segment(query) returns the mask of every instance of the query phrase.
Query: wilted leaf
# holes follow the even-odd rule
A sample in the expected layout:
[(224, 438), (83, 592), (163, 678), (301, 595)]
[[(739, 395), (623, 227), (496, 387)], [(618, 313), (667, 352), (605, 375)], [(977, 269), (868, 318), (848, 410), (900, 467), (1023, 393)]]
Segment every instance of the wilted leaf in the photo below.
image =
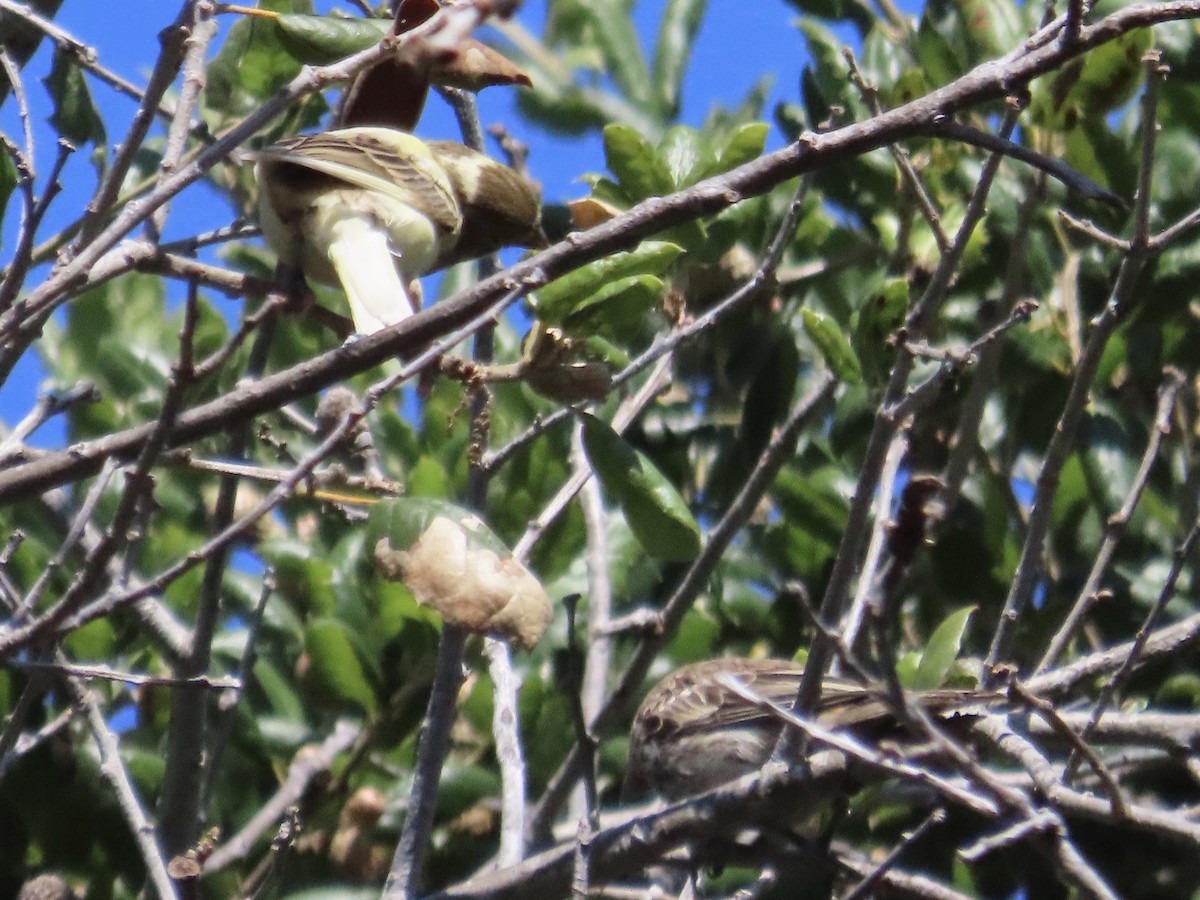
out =
[(567, 202), (571, 225), (574, 229), (585, 230), (610, 220), (621, 214), (622, 210), (612, 204), (594, 197), (588, 197)]
[(488, 86), (531, 86), (532, 82), (527, 73), (506, 56), (493, 48), (473, 38), (465, 38), (455, 49), (450, 59), (435, 66), (433, 79), (440, 84), (478, 92)]
[[(475, 633), (499, 635), (528, 650), (537, 644), (554, 613), (544, 589), (534, 576), (505, 549), (497, 551), (476, 542), (479, 531), (487, 531), (477, 517), (453, 508), (445, 510), (450, 515), (436, 515), (414, 541), (405, 538), (410, 526), (425, 510), (414, 516), (390, 515), (388, 533), (374, 544), (374, 560), (383, 577), (404, 582), (418, 602), (437, 611), (446, 622)], [(411, 501), (429, 509), (429, 502)], [(407, 501), (392, 501), (392, 505), (405, 505)]]

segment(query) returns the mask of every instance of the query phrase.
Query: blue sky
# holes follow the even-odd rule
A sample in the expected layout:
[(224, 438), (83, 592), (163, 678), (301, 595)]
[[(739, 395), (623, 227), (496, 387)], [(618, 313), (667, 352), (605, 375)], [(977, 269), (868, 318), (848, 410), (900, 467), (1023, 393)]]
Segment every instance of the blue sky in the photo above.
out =
[[(794, 23), (796, 11), (780, 0), (737, 3), (720, 0), (710, 3), (684, 92), (683, 122), (699, 126), (714, 103), (735, 106), (764, 73), (774, 79), (770, 107), (780, 100), (796, 100), (804, 46)], [(97, 50), (99, 62), (138, 85), (144, 85), (159, 48), (157, 33), (174, 19), (179, 5), (158, 0), (123, 0), (119, 3), (67, 0), (55, 22)], [(549, 135), (517, 117), (512, 92), (494, 88), (481, 96), (481, 115), (485, 125), (499, 121), (532, 147), (531, 174), (542, 183), (548, 202), (586, 195), (586, 188), (576, 180), (582, 172), (604, 170), (598, 135), (567, 141)], [(198, 233), (228, 222), (232, 212), (222, 200), (202, 185), (195, 185), (174, 204), (165, 234), (170, 239)], [(55, 155), (54, 137), (46, 122), (50, 112), (49, 99), (41, 80), (49, 70), (51, 54), (48, 41), (22, 73), (36, 136), (38, 173), (47, 172)], [(95, 187), (95, 172), (86, 153), (78, 153), (64, 172), (64, 193), (54, 202), (40, 234), (48, 236), (76, 218)], [(0, 419), (10, 426), (29, 409), (40, 388), (43, 372), (29, 353), (16, 372), (0, 390)], [(112, 142), (120, 139), (136, 108), (133, 102), (94, 80), (89, 80)], [(457, 136), (456, 126), (446, 106), (432, 97), (419, 132), (429, 136)], [(19, 207), (15, 194), (0, 229), (0, 263), (6, 263), (16, 241)], [(648, 48), (665, 0), (644, 0), (636, 5), (636, 14)], [(0, 130), (22, 144), (22, 129), (11, 97), (0, 110)], [(522, 10), (518, 17), (534, 34), (539, 33), (546, 9), (543, 0), (532, 0)], [(50, 425), (32, 439), (37, 446), (62, 445), (62, 429)], [(223, 15), (214, 51), (235, 19)], [(339, 5), (328, 0), (317, 0), (317, 10), (324, 12)], [(775, 133), (768, 146), (778, 146), (782, 139)], [(36, 271), (27, 283), (36, 285)]]

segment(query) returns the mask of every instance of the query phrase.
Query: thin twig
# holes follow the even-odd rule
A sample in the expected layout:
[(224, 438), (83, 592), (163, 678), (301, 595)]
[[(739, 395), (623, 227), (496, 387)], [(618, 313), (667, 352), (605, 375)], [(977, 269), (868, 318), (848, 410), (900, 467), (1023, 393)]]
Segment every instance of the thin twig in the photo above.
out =
[(157, 829), (145, 811), (133, 782), (122, 760), (117, 737), (106, 723), (104, 712), (87, 689), (68, 679), (68, 684), (75, 703), (82, 707), (98, 751), (101, 776), (110, 784), (146, 867), (148, 880), (160, 900), (174, 900), (177, 896), (175, 885), (167, 872), (165, 851), (159, 845)]
[[(167, 761), (159, 804), (159, 817), (166, 847), (174, 855), (192, 846), (199, 834), (203, 820), (204, 761), (209, 737), (209, 698), (199, 690), (184, 688), (172, 693), (170, 722), (167, 733)], [(198, 591), (191, 645), (177, 666), (177, 673), (187, 677), (197, 676), (207, 671), (210, 664), (212, 643), (218, 629), (222, 590), (232, 542), (227, 542), (214, 550), (207, 560)], [(189, 292), (181, 338), (180, 356), (172, 382), (176, 393), (194, 381), (194, 338), (198, 315), (197, 291), (193, 283)], [(227, 529), (235, 518), (239, 480), (228, 476), (221, 480), (212, 516), (212, 527), (219, 532)], [(273, 337), (272, 328), (258, 332), (246, 366), (247, 378), (256, 378), (264, 370)], [(227, 444), (227, 451), (235, 460), (244, 456), (249, 440), (249, 428), (233, 429)]]
[[(1139, 663), (1143, 652), (1157, 623), (1169, 601), (1174, 597), (1176, 585), (1188, 561), (1192, 549), (1200, 538), (1200, 518), (1192, 526), (1184, 540), (1176, 550), (1172, 564), (1158, 596), (1146, 615), (1120, 666), (1101, 690), (1089, 722), (1080, 735), (1081, 741), (1087, 741), (1101, 716), (1121, 694), (1134, 669)], [(1067, 764), (1066, 776), (1068, 781), (1078, 765), (1079, 754), (1075, 752)]]
[(1051, 668), (1059, 658), (1099, 595), (1100, 584), (1130, 521), (1145, 487), (1166, 435), (1169, 431), (1176, 398), (1183, 385), (1183, 374), (1172, 367), (1164, 373), (1164, 381), (1160, 386), (1157, 406), (1148, 442), (1124, 502), (1119, 510), (1107, 519), (1105, 526), (1105, 536), (1088, 576), (1071, 609), (1054, 635), (1035, 671), (1042, 672)]
[(499, 865), (511, 865), (523, 858), (525, 851), (526, 786), (527, 782), (525, 761), (519, 738), (519, 719), (518, 696), (521, 679), (514, 673), (508, 643), (488, 636), (484, 643), (485, 654), (489, 661), (489, 673), (493, 681), (493, 734), (496, 744), (496, 754), (501, 769), (502, 807), (505, 813), (502, 817), (499, 849), (497, 855)]
[[(160, 167), (160, 182), (177, 168), (182, 158), (191, 129), (191, 119), (200, 99), (200, 92), (206, 80), (206, 50), (218, 31), (211, 0), (199, 0), (185, 5), (180, 18), (188, 17), (185, 27), (178, 28), (179, 37), (170, 29), (160, 38), (163, 48), (148, 87), (148, 97), (156, 105), (161, 96), (154, 96), (159, 69), (182, 66), (183, 77), (175, 110), (168, 131)], [(153, 242), (159, 243), (170, 204), (163, 204), (146, 220), (146, 230)], [(145, 136), (131, 134), (126, 140), (139, 149)], [(139, 117), (150, 117), (145, 102), (135, 117), (135, 129)], [(174, 72), (170, 72), (170, 80), (174, 81)], [(80, 232), (86, 237), (87, 227)]]
[(91, 382), (82, 381), (65, 391), (49, 391), (40, 394), (31, 410), (11, 430), (0, 443), (0, 463), (24, 452), (23, 442), (39, 428), (53, 417), (72, 410), (76, 405), (95, 402), (101, 397), (97, 389)]
[[(860, 565), (862, 548), (869, 531), (867, 524), (873, 499), (893, 436), (905, 419), (899, 412), (904, 403), (914, 359), (902, 349), (898, 353), (871, 431), (861, 465), (861, 472), (819, 611), (820, 620), (827, 622), (838, 621), (844, 612), (851, 583)], [(985, 203), (1002, 158), (995, 153), (987, 160), (964, 214), (963, 221), (948, 252), (943, 254), (925, 290), (908, 315), (905, 326), (909, 339), (922, 340), (941, 306), (975, 227), (984, 215)], [(813, 711), (820, 693), (820, 686), (832, 657), (833, 644), (819, 632), (812, 643), (795, 705), (798, 715), (805, 716)], [(799, 756), (801, 734), (785, 729), (776, 752), (777, 758), (790, 759)], [(1016, 110), (1006, 117), (1001, 133), (1006, 138), (1016, 124)], [(925, 384), (932, 382), (947, 368), (944, 364)]]
[[(941, 216), (914, 166), (906, 149), (896, 144), (891, 144), (887, 148), (900, 172), (902, 180), (908, 187), (936, 242), (939, 252), (944, 253), (950, 248), (950, 242), (942, 226)], [(876, 116), (883, 112), (877, 86), (869, 82), (860, 69), (853, 51), (843, 47), (843, 56), (847, 63), (851, 82), (856, 86), (872, 115)]]
[(743, 699), (789, 726), (800, 731), (821, 745), (829, 746), (853, 758), (894, 775), (910, 780), (934, 790), (943, 797), (982, 815), (995, 816), (1001, 811), (996, 802), (969, 789), (964, 788), (933, 772), (894, 758), (844, 734), (822, 726), (755, 692), (734, 675), (723, 674), (716, 676), (722, 685)]
[[(519, 560), (525, 560), (539, 539), (570, 503), (591, 475), (590, 469), (575, 470), (570, 477), (543, 508), (515, 545), (513, 555)], [(664, 357), (637, 392), (623, 400), (614, 415), (610, 425), (617, 434), (622, 434), (664, 388), (669, 381), (671, 357)]]
[(902, 463), (908, 450), (907, 429), (903, 427), (895, 434), (886, 456), (875, 507), (874, 522), (867, 552), (854, 596), (849, 609), (842, 619), (841, 638), (847, 647), (854, 645), (871, 597), (878, 589), (878, 578), (881, 573), (883, 555), (891, 522), (891, 514), (895, 484)]
[(1066, 740), (1072, 748), (1072, 753), (1086, 760), (1099, 779), (1110, 800), (1114, 814), (1120, 818), (1127, 818), (1129, 804), (1114, 776), (1108, 770), (1095, 752), (1086, 742), (1083, 736), (1075, 732), (1058, 713), (1052, 703), (1031, 693), (1019, 680), (1014, 678), (1009, 685), (1011, 695), (1034, 711), (1034, 713), (1049, 725), (1054, 733)]
[(1136, 654), (1134, 640), (1083, 656), (1071, 663), (1027, 679), (1026, 686), (1039, 696), (1060, 695), (1085, 682), (1115, 671), (1131, 660), (1138, 666), (1179, 653), (1200, 642), (1200, 613), (1149, 633), (1144, 640), (1139, 640)]
[(1123, 258), (1107, 304), (1101, 314), (1094, 320), (1091, 333), (1075, 369), (1068, 395), (1043, 459), (1036, 483), (1028, 528), (1020, 557), (981, 672), (981, 681), (987, 686), (995, 681), (994, 671), (1006, 654), (1017, 623), (1028, 603), (1042, 570), (1043, 547), (1051, 521), (1053, 504), (1062, 471), (1071, 449), (1090, 394), (1092, 383), (1108, 343), (1135, 294), (1135, 288), (1148, 257), (1150, 194), (1156, 128), (1149, 125), (1155, 121), (1157, 86), (1161, 74), (1147, 62), (1148, 78), (1143, 100), (1143, 141), (1138, 189), (1134, 211), (1135, 232), (1128, 252)]
[[(95, 237), (114, 208), (121, 186), (141, 149), (163, 97), (173, 82), (185, 55), (185, 44), (188, 33), (197, 18), (210, 8), (209, 3), (198, 0), (184, 0), (175, 22), (164, 31), (164, 40), (146, 89), (128, 130), (83, 216), (78, 233), (68, 247), (67, 254), (72, 256)], [(36, 318), (44, 318), (48, 311), (31, 303), (30, 311)], [(178, 119), (173, 116), (172, 131), (178, 127)], [(190, 112), (190, 106), (183, 114), (185, 124)], [(190, 99), (194, 104), (196, 97), (193, 91)], [(151, 210), (150, 219), (157, 213)]]
[(842, 896), (841, 900), (862, 900), (882, 881), (885, 874), (895, 867), (903, 853), (933, 828), (946, 820), (946, 811), (939, 807), (928, 814), (917, 827), (905, 835), (901, 841), (890, 851), (885, 859), (851, 891)]
[[(581, 723), (592, 722), (602, 706), (606, 695), (612, 662), (613, 641), (606, 631), (611, 622), (613, 596), (610, 572), (610, 551), (606, 513), (597, 479), (587, 479), (579, 494), (586, 532), (587, 602), (586, 650), (580, 691)], [(571, 458), (572, 466), (577, 471), (588, 466), (582, 443), (582, 431), (576, 431), (572, 439)], [(577, 794), (572, 813), (575, 820), (591, 815), (585, 781), (584, 790)]]
[[(979, 444), (979, 432), (988, 398), (997, 382), (1003, 342), (995, 342), (981, 349), (978, 362), (959, 415), (949, 455), (942, 472), (943, 493), (941, 497), (943, 514), (949, 518), (960, 495), (969, 465)], [(998, 317), (1010, 313), (1027, 281), (1027, 261), (1033, 221), (1045, 195), (1046, 176), (1039, 174), (1031, 183), (1019, 208), (1011, 241), (1001, 294), (998, 303)]]
[(327, 738), (311, 752), (308, 748), (303, 748), (294, 755), (285, 779), (276, 792), (237, 833), (220, 846), (204, 861), (204, 873), (212, 873), (244, 858), (251, 851), (261, 835), (280, 821), (287, 809), (300, 801), (315, 777), (330, 770), (336, 758), (350, 747), (359, 732), (358, 726), (347, 720), (339, 720)]
[(6, 667), (19, 670), (44, 672), (68, 676), (84, 680), (97, 679), (138, 686), (162, 686), (169, 687), (192, 686), (211, 691), (241, 689), (244, 683), (235, 677), (217, 677), (205, 676), (187, 677), (159, 676), (122, 671), (103, 666), (63, 662), (9, 659), (4, 662)]
[(263, 577), (258, 600), (245, 629), (245, 644), (237, 672), (235, 685), (223, 693), (218, 702), (218, 720), (213, 730), (213, 737), (208, 746), (207, 777), (202, 793), (202, 802), (206, 805), (213, 794), (218, 775), (222, 770), (222, 759), (235, 725), (237, 705), (245, 693), (245, 686), (250, 683), (257, 658), (257, 642), (267, 606), (277, 587), (274, 567), (267, 569)]

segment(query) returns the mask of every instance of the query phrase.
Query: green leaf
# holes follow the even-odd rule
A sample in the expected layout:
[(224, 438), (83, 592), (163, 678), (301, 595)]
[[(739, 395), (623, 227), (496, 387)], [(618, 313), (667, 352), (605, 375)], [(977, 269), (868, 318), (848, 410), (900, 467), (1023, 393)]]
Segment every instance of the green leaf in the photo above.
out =
[(976, 607), (968, 606), (955, 610), (940, 623), (931, 636), (923, 652), (912, 681), (908, 686), (916, 690), (929, 690), (941, 687), (961, 651), (963, 637), (970, 618)]
[(599, 335), (591, 335), (584, 338), (584, 349), (583, 354), (585, 358), (602, 362), (614, 370), (621, 370), (630, 364), (630, 356), (626, 351)]
[(262, 543), (260, 547), (261, 555), (275, 568), (280, 594), (288, 600), (291, 606), (306, 614), (323, 615), (331, 613), (335, 608), (336, 600), (332, 586), (333, 568), (323, 555), (313, 555), (311, 543), (298, 540), (281, 539)]
[(956, 53), (953, 46), (943, 30), (934, 23), (931, 17), (931, 9), (927, 7), (918, 27), (915, 44), (916, 56), (920, 71), (928, 87), (937, 87), (948, 83), (964, 71), (964, 63), (960, 53)]
[(873, 292), (859, 312), (851, 340), (852, 347), (859, 361), (865, 379), (869, 384), (878, 385), (885, 380), (891, 368), (896, 350), (888, 344), (888, 339), (903, 325), (909, 305), (909, 280), (903, 277), (894, 277), (886, 280), (878, 291)]
[(667, 648), (667, 653), (672, 661), (680, 665), (712, 658), (716, 653), (721, 631), (721, 625), (710, 612), (706, 612), (692, 608), (686, 613), (674, 637)]
[(1200, 675), (1191, 672), (1177, 674), (1167, 678), (1155, 692), (1154, 701), (1155, 705), (1175, 709), (1193, 709), (1200, 708)]
[(804, 329), (836, 376), (847, 384), (861, 384), (863, 380), (862, 369), (849, 341), (835, 322), (829, 317), (806, 306), (802, 311)]
[(770, 127), (765, 122), (752, 122), (739, 126), (719, 154), (719, 169), (706, 174), (717, 174), (728, 171), (762, 156)]
[(805, 15), (814, 16), (830, 19), (843, 17), (845, 3), (841, 0), (789, 0), (789, 2)]
[(660, 22), (656, 43), (652, 80), (657, 96), (660, 116), (665, 119), (673, 119), (678, 115), (682, 85), (699, 27), (703, 19), (707, 4), (706, 0), (668, 0)]
[(72, 630), (65, 639), (64, 643), (72, 659), (83, 661), (106, 661), (111, 659), (116, 643), (116, 632), (108, 619), (97, 619)]
[(658, 149), (658, 153), (669, 173), (676, 190), (689, 186), (710, 170), (716, 163), (715, 157), (703, 136), (696, 129), (682, 125), (677, 125), (668, 130)]
[(831, 29), (810, 18), (799, 21), (799, 27), (806, 41), (813, 62), (804, 69), (802, 88), (810, 121), (819, 123), (828, 116), (830, 104), (840, 104), (847, 108), (858, 108), (851, 96), (848, 66), (842, 52), (844, 44)]
[(1032, 16), (1022, 14), (1022, 7), (1007, 0), (960, 0), (955, 9), (961, 18), (960, 30), (972, 52), (969, 63), (974, 66), (990, 58), (1002, 55), (1018, 44), (1036, 23)]
[(321, 618), (306, 627), (304, 644), (310, 660), (309, 677), (318, 689), (339, 699), (353, 703), (369, 714), (375, 714), (377, 703), (375, 693), (368, 680), (365, 670), (344, 623), (332, 618)]
[[(1064, 148), (1061, 153), (1062, 160), (1082, 174), (1126, 197), (1132, 196), (1136, 188), (1138, 151), (1131, 147), (1123, 137), (1114, 134), (1104, 117), (1087, 117), (1066, 132)], [(1177, 175), (1185, 173), (1194, 166), (1194, 146), (1188, 141), (1188, 164), (1178, 167), (1172, 142), (1168, 140), (1156, 149), (1156, 165), (1166, 172)]]
[(609, 169), (616, 177), (629, 202), (638, 202), (649, 197), (662, 196), (671, 193), (673, 185), (670, 174), (655, 150), (636, 128), (622, 124), (613, 124), (605, 127), (603, 137), (606, 162)]
[(801, 473), (796, 466), (789, 466), (781, 471), (773, 487), (773, 491), (789, 525), (809, 532), (830, 542), (836, 542), (845, 529), (849, 510), (849, 504), (839, 482), (839, 471), (833, 466), (810, 468)]
[(407, 493), (410, 498), (417, 497), (426, 497), (439, 498), (447, 495), (449, 489), (446, 470), (443, 465), (433, 457), (426, 455), (422, 455), (408, 473), (407, 484)]
[(684, 249), (677, 244), (660, 241), (646, 241), (633, 251), (621, 252), (589, 264), (552, 282), (538, 291), (532, 304), (536, 315), (546, 325), (561, 326), (578, 310), (584, 307), (586, 301), (603, 287), (619, 280), (642, 275), (659, 276), (664, 275)]
[(376, 45), (391, 30), (392, 20), (380, 18), (345, 18), (329, 16), (282, 13), (275, 21), (280, 44), (300, 63), (315, 65), (326, 65)]
[(382, 581), (377, 588), (378, 615), (376, 624), (381, 640), (388, 641), (400, 635), (403, 630), (411, 625), (426, 626), (435, 633), (440, 629), (441, 621), (440, 616), (433, 610), (418, 603), (407, 587), (400, 582), (392, 581)]
[(647, 110), (652, 108), (653, 94), (649, 72), (642, 54), (638, 36), (625, 0), (590, 0), (581, 7), (590, 20), (590, 35), (595, 46), (603, 54), (606, 70), (627, 98), (640, 108)]
[(582, 301), (562, 323), (564, 330), (571, 334), (584, 334), (588, 332), (598, 332), (616, 337), (634, 327), (657, 302), (664, 290), (663, 280), (650, 275), (640, 275), (618, 280), (606, 285)]
[(1102, 117), (1128, 102), (1143, 81), (1145, 68), (1141, 58), (1153, 41), (1153, 33), (1148, 29), (1137, 29), (1104, 44), (1050, 74), (1034, 82), (1030, 112), (1034, 123), (1056, 129), (1073, 127), (1082, 117)]
[(103, 121), (93, 101), (90, 90), (82, 72), (69, 53), (56, 48), (51, 72), (43, 81), (54, 102), (54, 110), (49, 120), (60, 136), (78, 146), (91, 142), (101, 149), (106, 144), (106, 134)]
[[(4, 220), (8, 202), (18, 182), (18, 174), (14, 163), (8, 153), (0, 153), (0, 221)], [(0, 247), (4, 246), (0, 241)]]
[(658, 468), (642, 453), (634, 449), (606, 424), (590, 415), (582, 414), (583, 442), (587, 455), (600, 482), (621, 507), (631, 530), (649, 554), (661, 559), (680, 561), (694, 558), (701, 547), (699, 527), (679, 493)]
[(789, 329), (781, 327), (774, 331), (760, 349), (761, 368), (749, 386), (743, 404), (739, 438), (745, 445), (749, 459), (757, 459), (768, 443), (777, 426), (782, 423), (789, 409), (800, 368), (800, 358), (794, 338)]
[[(208, 67), (205, 95), (206, 107), (213, 111), (230, 115), (248, 112), (298, 73), (302, 65), (281, 44), (281, 30), (269, 19), (247, 16), (235, 22), (221, 48)], [(292, 3), (287, 0), (261, 0), (258, 7), (285, 15), (294, 13)]]
[(534, 84), (533, 88), (520, 91), (517, 96), (518, 107), (525, 117), (541, 124), (554, 133), (565, 135), (576, 135), (604, 127), (609, 118), (593, 93), (574, 86), (568, 86), (558, 89), (551, 85), (549, 78), (539, 75), (539, 67), (522, 60)]
[[(1072, 83), (1064, 107), (1075, 103), (1086, 116), (1104, 116), (1132, 98), (1144, 79), (1145, 67), (1142, 58), (1153, 42), (1153, 33), (1148, 29), (1136, 29), (1087, 53), (1082, 59), (1082, 70)], [(1064, 76), (1069, 79), (1073, 73), (1064, 69)]]
[(255, 663), (253, 670), (254, 681), (265, 696), (273, 712), (286, 719), (299, 722), (304, 721), (304, 705), (296, 689), (294, 676), (290, 673), (284, 675), (273, 663), (259, 658)]
[(920, 662), (919, 655), (915, 652), (911, 651), (904, 654), (897, 659), (895, 668), (898, 680), (905, 687), (909, 689), (916, 689), (917, 673)]

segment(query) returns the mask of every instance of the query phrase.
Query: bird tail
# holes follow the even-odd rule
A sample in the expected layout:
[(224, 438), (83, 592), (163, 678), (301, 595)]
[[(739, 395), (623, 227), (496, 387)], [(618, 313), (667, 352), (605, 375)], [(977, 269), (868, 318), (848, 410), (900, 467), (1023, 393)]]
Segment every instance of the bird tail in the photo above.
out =
[(381, 229), (364, 219), (355, 217), (341, 220), (333, 227), (333, 234), (328, 246), (328, 255), (347, 296), (356, 333), (369, 334), (400, 322), (416, 311), (416, 306), (399, 272), (386, 235)]

